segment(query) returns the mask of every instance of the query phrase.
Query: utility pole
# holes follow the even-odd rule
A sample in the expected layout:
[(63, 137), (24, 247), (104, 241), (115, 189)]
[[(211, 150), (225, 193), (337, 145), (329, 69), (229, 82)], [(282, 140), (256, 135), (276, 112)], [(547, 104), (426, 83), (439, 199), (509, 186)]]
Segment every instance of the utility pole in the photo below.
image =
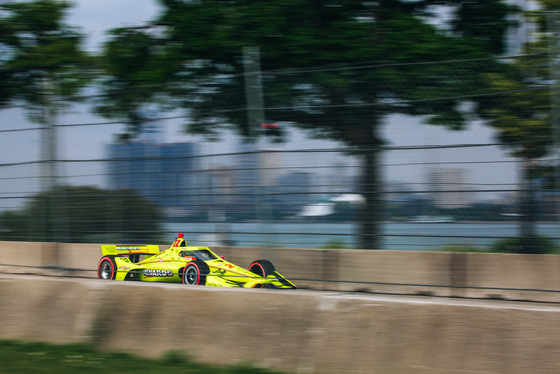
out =
[(243, 49), (245, 76), (245, 88), (247, 100), (248, 130), (249, 139), (253, 143), (258, 143), (260, 127), (263, 122), (264, 124), (264, 103), (262, 91), (262, 85), (260, 65), (260, 53), (258, 47), (244, 47)]
[(270, 227), (267, 231), (269, 231), (269, 240), (265, 240), (265, 223), (271, 219), (271, 210), (266, 189), (265, 175), (266, 171), (263, 167), (262, 152), (260, 148), (260, 135), (261, 127), (264, 122), (264, 103), (262, 89), (262, 84), (260, 62), (260, 53), (258, 47), (251, 46), (243, 48), (245, 76), (245, 87), (247, 102), (248, 130), (249, 142), (254, 153), (256, 180), (258, 186), (255, 198), (258, 220), (261, 224), (261, 232), (264, 244), (272, 245), (271, 239), (272, 233)]
[(53, 91), (52, 82), (45, 76), (43, 86), (43, 122), (44, 126), (43, 130), (42, 155), (43, 164), (42, 169), (43, 178), (42, 189), (43, 191), (52, 191), (56, 185), (58, 176), (57, 166), (57, 144), (56, 121), (56, 104), (53, 99)]
[(43, 264), (50, 266), (59, 267), (59, 246), (58, 241), (60, 240), (58, 227), (60, 223), (58, 222), (59, 216), (57, 209), (64, 209), (56, 203), (55, 195), (58, 176), (57, 163), (57, 143), (56, 124), (57, 104), (54, 99), (54, 92), (52, 78), (46, 74), (43, 80), (43, 117), (42, 121), (44, 126), (43, 130), (42, 155), (42, 193), (49, 195), (46, 201), (46, 216), (41, 218), (45, 220), (43, 226), (45, 229), (45, 234), (50, 230), (50, 237), (51, 241), (50, 250), (46, 251), (42, 260)]
[(547, 14), (547, 27), (549, 35), (549, 65), (552, 84), (551, 85), (551, 120), (552, 134), (554, 141), (554, 152), (556, 155), (554, 168), (555, 190), (555, 207), (556, 221), (560, 226), (560, 11), (549, 11)]

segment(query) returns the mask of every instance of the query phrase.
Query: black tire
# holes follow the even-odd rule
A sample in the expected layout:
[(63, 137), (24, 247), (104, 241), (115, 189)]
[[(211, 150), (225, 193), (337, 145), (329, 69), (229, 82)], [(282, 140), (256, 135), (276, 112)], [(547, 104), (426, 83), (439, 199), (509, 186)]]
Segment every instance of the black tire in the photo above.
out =
[(208, 265), (204, 262), (199, 260), (195, 260), (188, 263), (186, 267), (183, 269), (182, 276), (183, 284), (192, 285), (206, 285), (206, 278), (209, 273), (210, 269)]
[(269, 274), (270, 275), (274, 274), (276, 270), (274, 266), (270, 261), (266, 260), (258, 260), (251, 263), (251, 264), (248, 269), (250, 271), (258, 276), (266, 278)]
[(98, 278), (106, 280), (115, 280), (117, 272), (117, 268), (115, 260), (114, 261), (115, 256), (113, 255), (103, 256), (98, 265)]

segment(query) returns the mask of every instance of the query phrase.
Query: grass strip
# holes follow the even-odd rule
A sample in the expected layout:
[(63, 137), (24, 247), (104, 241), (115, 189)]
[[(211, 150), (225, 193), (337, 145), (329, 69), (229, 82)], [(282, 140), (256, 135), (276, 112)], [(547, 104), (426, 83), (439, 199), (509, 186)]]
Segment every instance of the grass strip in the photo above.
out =
[(55, 345), (43, 343), (10, 341), (0, 341), (0, 374), (41, 374), (45, 373), (70, 374), (110, 373), (115, 374), (159, 374), (163, 373), (186, 374), (280, 374), (280, 373), (247, 365), (221, 366), (207, 365), (196, 362), (186, 355), (179, 352), (170, 352), (160, 359), (151, 359), (139, 357), (126, 353), (110, 353), (97, 351), (88, 345), (84, 344), (77, 344)]

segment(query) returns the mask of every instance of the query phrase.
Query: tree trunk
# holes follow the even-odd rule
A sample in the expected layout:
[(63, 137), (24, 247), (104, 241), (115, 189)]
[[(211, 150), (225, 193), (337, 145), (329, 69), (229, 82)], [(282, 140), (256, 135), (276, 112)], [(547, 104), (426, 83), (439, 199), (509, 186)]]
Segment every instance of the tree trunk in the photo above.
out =
[(382, 241), (381, 234), (384, 215), (384, 205), (382, 197), (383, 190), (381, 174), (381, 158), (382, 152), (380, 148), (376, 146), (373, 148), (365, 150), (362, 154), (362, 166), (361, 193), (365, 200), (358, 223), (359, 227), (359, 239), (360, 249), (382, 249)]
[(533, 239), (536, 235), (535, 225), (536, 221), (536, 211), (535, 213), (536, 204), (534, 196), (534, 189), (531, 182), (532, 163), (530, 159), (522, 159), (521, 176), (521, 188), (519, 198), (520, 219), (519, 224), (519, 232), (521, 247), (518, 251), (525, 253), (534, 253), (536, 249), (533, 244), (534, 240)]

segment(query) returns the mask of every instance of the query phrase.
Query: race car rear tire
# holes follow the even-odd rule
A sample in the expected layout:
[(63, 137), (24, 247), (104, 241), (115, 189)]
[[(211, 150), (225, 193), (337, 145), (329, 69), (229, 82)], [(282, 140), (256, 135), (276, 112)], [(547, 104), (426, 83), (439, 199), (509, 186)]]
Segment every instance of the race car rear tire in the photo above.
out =
[(115, 260), (114, 261), (115, 256), (111, 255), (103, 257), (100, 261), (98, 265), (98, 278), (108, 280), (114, 280), (116, 276), (117, 272), (117, 268)]
[(266, 260), (258, 260), (251, 263), (251, 264), (248, 269), (251, 272), (257, 275), (258, 276), (266, 278), (269, 275), (273, 274), (276, 270), (274, 266), (270, 261)]
[(206, 285), (206, 278), (209, 273), (210, 269), (208, 265), (204, 262), (199, 260), (195, 260), (187, 264), (183, 271), (182, 276), (183, 284), (192, 285)]

